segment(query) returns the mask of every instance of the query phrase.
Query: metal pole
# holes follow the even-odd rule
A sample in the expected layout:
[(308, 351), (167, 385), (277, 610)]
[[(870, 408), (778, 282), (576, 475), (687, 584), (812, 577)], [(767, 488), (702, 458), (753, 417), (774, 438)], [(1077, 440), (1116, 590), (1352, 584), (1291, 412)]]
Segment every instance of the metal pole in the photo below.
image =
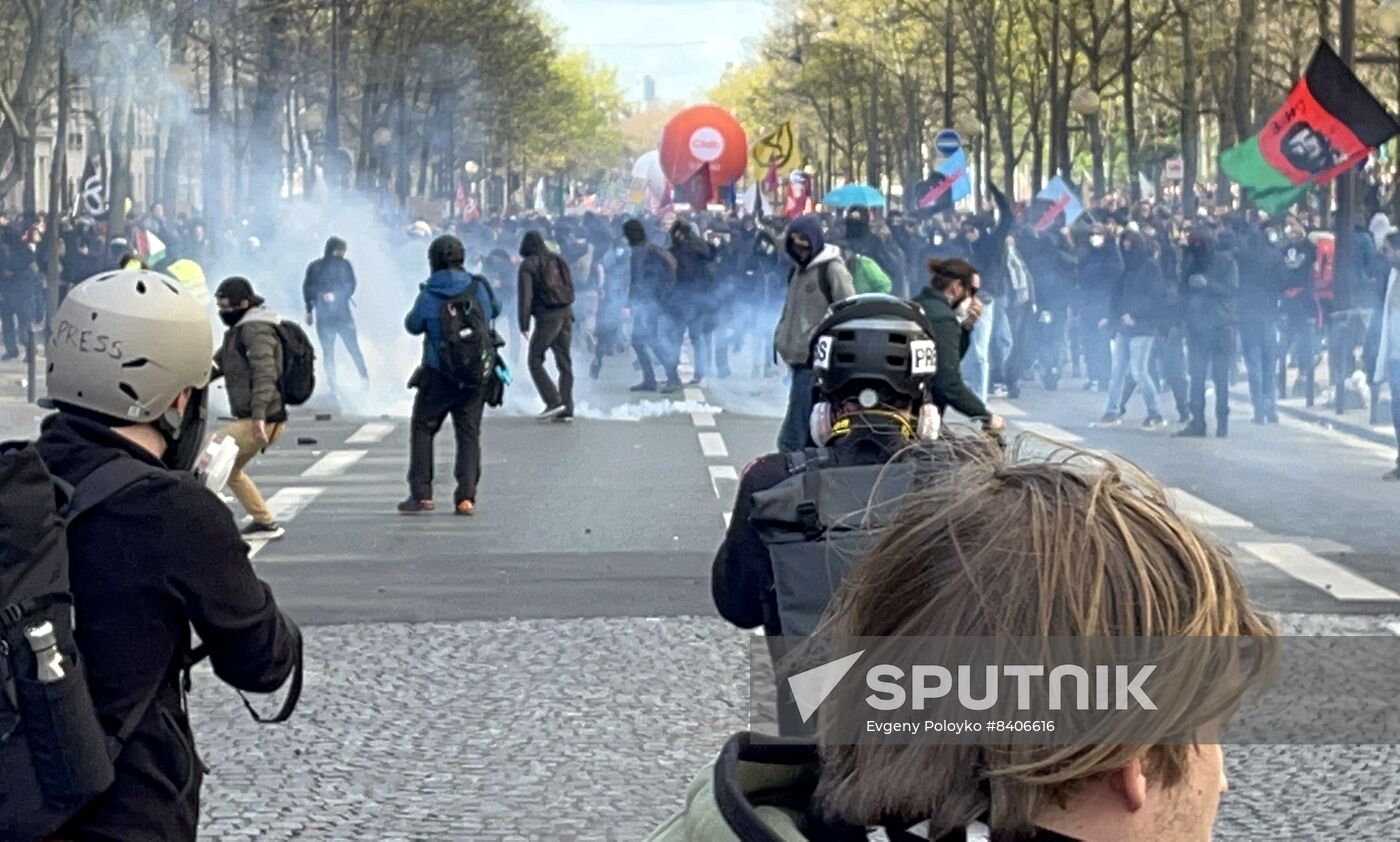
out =
[[(1354, 209), (1356, 178), (1354, 170), (1349, 168), (1338, 180), (1336, 194), (1338, 207), (1334, 229), (1336, 240), (1333, 289), (1334, 293), (1329, 355), (1338, 355), (1329, 361), (1333, 375), (1334, 409), (1338, 415), (1343, 414), (1345, 407), (1345, 381), (1350, 372), (1344, 370), (1344, 364), (1351, 359), (1352, 351), (1346, 323), (1338, 320), (1340, 315), (1349, 320), (1352, 303), (1351, 293), (1355, 258)], [(1355, 0), (1340, 0), (1340, 55), (1347, 67), (1354, 67), (1355, 60), (1356, 9)]]
[(944, 48), (945, 52), (944, 61), (943, 117), (945, 128), (952, 128), (954, 116), (954, 36), (953, 13), (953, 0), (947, 0), (945, 10)]

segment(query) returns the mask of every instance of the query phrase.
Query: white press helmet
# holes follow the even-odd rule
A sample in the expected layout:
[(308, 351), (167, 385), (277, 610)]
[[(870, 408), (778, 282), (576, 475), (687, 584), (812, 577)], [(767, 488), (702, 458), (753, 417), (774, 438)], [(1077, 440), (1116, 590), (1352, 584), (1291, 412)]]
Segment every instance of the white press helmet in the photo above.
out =
[(167, 410), (185, 388), (204, 389), (211, 377), (213, 341), (208, 315), (192, 293), (170, 278), (150, 270), (124, 270), (99, 274), (75, 286), (58, 309), (46, 350), (48, 401), (132, 423), (160, 423), (171, 434), (181, 427), (179, 415), (167, 415)]

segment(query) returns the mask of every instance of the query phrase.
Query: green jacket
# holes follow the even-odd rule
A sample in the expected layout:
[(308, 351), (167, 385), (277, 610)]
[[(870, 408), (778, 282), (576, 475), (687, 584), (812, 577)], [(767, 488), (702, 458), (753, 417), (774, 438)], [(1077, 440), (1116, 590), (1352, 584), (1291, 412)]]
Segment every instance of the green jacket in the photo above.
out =
[(961, 361), (970, 343), (969, 331), (964, 330), (954, 311), (944, 295), (927, 285), (915, 298), (926, 314), (932, 327), (936, 350), (936, 369), (931, 388), (934, 403), (941, 413), (949, 406), (970, 419), (985, 418), (991, 414), (983, 402), (963, 381), (960, 368)]
[(235, 418), (281, 422), (288, 418), (279, 387), (283, 366), (283, 346), (277, 329), (281, 321), (277, 314), (262, 305), (252, 309), (234, 326), (226, 331), (223, 342), (214, 359), (217, 371), (224, 379), (231, 411)]

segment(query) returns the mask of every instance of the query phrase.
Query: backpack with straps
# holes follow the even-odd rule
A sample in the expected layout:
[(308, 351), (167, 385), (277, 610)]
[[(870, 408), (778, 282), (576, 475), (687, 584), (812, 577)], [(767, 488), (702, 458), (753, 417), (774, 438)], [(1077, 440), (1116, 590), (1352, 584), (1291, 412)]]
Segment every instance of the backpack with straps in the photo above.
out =
[(560, 308), (571, 306), (575, 300), (575, 292), (570, 279), (566, 276), (567, 268), (562, 259), (557, 255), (544, 255), (542, 263), (543, 283), (542, 288), (536, 291), (542, 303), (547, 307)]
[(488, 385), (496, 373), (498, 340), (490, 326), (490, 316), (483, 307), (478, 293), (485, 279), (474, 275), (466, 291), (459, 295), (442, 301), (439, 306), (440, 339), (437, 348), (440, 372), (460, 387), (473, 389)]
[[(53, 833), (114, 781), (116, 758), (154, 701), (163, 683), (159, 682), (145, 693), (114, 735), (107, 735), (98, 717), (74, 636), (74, 618), (66, 537), (73, 523), (105, 500), (137, 484), (167, 475), (163, 469), (125, 457), (104, 464), (73, 488), (50, 474), (32, 444), (0, 444), (0, 613), (0, 780), (0, 839), (31, 839)], [(38, 680), (39, 661), (26, 634), (46, 622), (51, 624), (62, 661), (63, 676), (46, 684)]]
[[(315, 389), (315, 369), (316, 353), (309, 337), (298, 323), (288, 320), (284, 320), (274, 326), (283, 354), (282, 370), (278, 380), (278, 391), (285, 406), (300, 406), (311, 398)], [(238, 348), (246, 356), (247, 350), (240, 332)]]

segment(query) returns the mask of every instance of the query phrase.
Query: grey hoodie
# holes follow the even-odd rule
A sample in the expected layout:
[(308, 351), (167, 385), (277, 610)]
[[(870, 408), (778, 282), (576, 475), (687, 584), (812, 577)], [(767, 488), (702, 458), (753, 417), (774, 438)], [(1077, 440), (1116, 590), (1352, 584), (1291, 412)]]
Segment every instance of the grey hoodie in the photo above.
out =
[[(808, 366), (814, 333), (831, 305), (855, 294), (853, 280), (841, 257), (839, 248), (831, 244), (827, 244), (804, 268), (798, 269), (790, 278), (782, 314), (775, 331), (774, 342), (775, 351), (782, 360), (792, 366)], [(821, 281), (824, 273), (826, 284)]]

